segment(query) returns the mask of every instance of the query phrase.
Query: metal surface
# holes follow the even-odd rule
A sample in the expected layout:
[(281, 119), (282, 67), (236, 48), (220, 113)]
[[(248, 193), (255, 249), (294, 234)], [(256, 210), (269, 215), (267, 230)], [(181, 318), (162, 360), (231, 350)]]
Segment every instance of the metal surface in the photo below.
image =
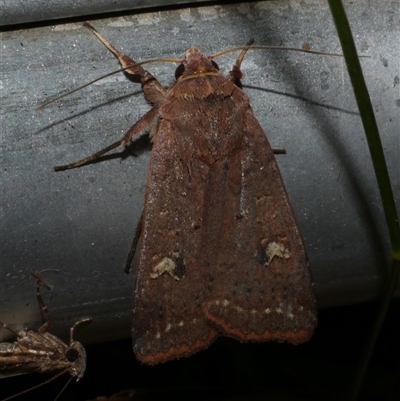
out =
[(205, 3), (211, 0), (107, 0), (98, 0), (94, 1), (80, 0), (60, 1), (62, 0), (28, 0), (24, 1), (0, 0), (0, 26), (5, 26), (10, 25), (70, 18), (83, 16), (87, 16), (87, 18), (106, 13), (148, 9), (150, 8), (192, 4), (200, 2)]
[[(1, 223), (0, 320), (17, 329), (39, 325), (40, 315), (30, 271), (59, 268), (59, 273), (46, 272), (46, 279), (55, 286), (51, 294), (43, 294), (54, 319), (53, 333), (65, 339), (72, 323), (82, 316), (91, 316), (94, 321), (75, 334), (78, 341), (102, 341), (130, 336), (132, 277), (123, 274), (123, 267), (142, 208), (149, 151), (146, 139), (122, 154), (118, 152), (102, 161), (79, 169), (58, 173), (53, 172), (52, 166), (80, 159), (119, 139), (130, 126), (149, 109), (138, 85), (127, 80), (122, 74), (114, 75), (49, 106), (41, 112), (34, 111), (43, 101), (118, 68), (118, 62), (80, 22), (3, 33), (1, 61), (2, 80), (1, 133), (2, 140)], [(249, 51), (242, 65), (244, 89), (250, 96), (254, 111), (274, 148), (286, 148), (288, 154), (278, 156), (278, 161), (305, 240), (311, 264), (319, 308), (373, 300), (381, 283), (390, 250), (385, 220), (365, 138), (343, 59), (290, 52)], [(300, 47), (307, 42), (312, 49), (341, 53), (326, 1), (306, 1), (282, 1), (207, 7), (169, 11), (90, 21), (94, 26), (118, 48), (139, 60), (164, 56), (183, 57), (185, 49), (194, 45), (208, 54), (233, 45), (243, 45), (251, 36), (260, 44)], [(346, 2), (349, 18), (360, 54), (369, 55), (362, 63), (376, 113), (396, 198), (400, 198), (398, 165), (399, 143), (399, 75), (398, 62), (399, 10), (395, 2)], [(151, 63), (147, 68), (165, 84), (172, 81), (176, 65)], [(216, 59), (222, 71), (229, 72), (236, 55), (232, 54)]]

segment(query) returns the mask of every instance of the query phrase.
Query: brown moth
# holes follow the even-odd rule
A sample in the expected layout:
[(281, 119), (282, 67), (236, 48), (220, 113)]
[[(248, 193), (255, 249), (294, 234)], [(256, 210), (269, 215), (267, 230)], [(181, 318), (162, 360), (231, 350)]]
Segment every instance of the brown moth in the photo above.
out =
[[(51, 316), (44, 302), (40, 293), (40, 286), (44, 285), (49, 288), (47, 282), (37, 273), (32, 273), (36, 280), (36, 295), (43, 314), (46, 319), (45, 323), (36, 331), (26, 329), (15, 332), (5, 324), (0, 322), (1, 326), (15, 334), (17, 339), (13, 342), (4, 342), (0, 343), (0, 377), (4, 377), (27, 373), (31, 373), (60, 372), (60, 373), (48, 381), (52, 380), (62, 374), (67, 373), (78, 381), (83, 377), (86, 367), (86, 351), (81, 343), (73, 340), (73, 334), (76, 327), (80, 324), (91, 320), (91, 318), (83, 318), (77, 321), (70, 329), (70, 342), (67, 346), (62, 340), (47, 331), (52, 322)], [(4, 401), (15, 397), (33, 389), (29, 388), (1, 401)], [(36, 388), (46, 383), (42, 383), (33, 388)]]
[(154, 105), (120, 140), (93, 155), (75, 163), (56, 167), (56, 171), (77, 167), (97, 159), (108, 151), (135, 140), (144, 130), (148, 130), (153, 144), (147, 180), (144, 209), (126, 266), (128, 271), (138, 242), (138, 261), (135, 273), (132, 338), (135, 356), (144, 363), (155, 364), (189, 355), (207, 347), (220, 335), (232, 337), (242, 341), (275, 341), (297, 344), (309, 340), (317, 323), (317, 314), (312, 280), (304, 244), (272, 149), (251, 108), (248, 97), (240, 88), (240, 64), (248, 48), (244, 48), (229, 75), (224, 77), (211, 57), (206, 57), (196, 48), (190, 48), (176, 71), (176, 82), (166, 89), (147, 71), (116, 49), (91, 26), (85, 23), (118, 59), (128, 74), (140, 76), (145, 97)]

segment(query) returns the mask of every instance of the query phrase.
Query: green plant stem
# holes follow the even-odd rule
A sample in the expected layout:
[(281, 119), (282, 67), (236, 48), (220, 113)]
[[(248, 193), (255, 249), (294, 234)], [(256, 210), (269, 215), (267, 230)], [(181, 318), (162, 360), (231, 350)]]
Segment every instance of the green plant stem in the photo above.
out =
[(392, 246), (392, 255), (394, 259), (400, 260), (400, 233), (399, 222), (396, 209), (388, 172), (378, 129), (368, 91), (363, 75), (359, 59), (346, 15), (341, 0), (328, 0), (341, 44), (345, 60), (364, 128), (375, 172), (380, 192)]
[(371, 356), (379, 333), (399, 278), (400, 264), (400, 233), (399, 222), (383, 150), (372, 106), (351, 31), (347, 17), (341, 0), (328, 0), (341, 44), (347, 67), (364, 128), (379, 188), (391, 242), (392, 255), (393, 261), (389, 269), (378, 308), (378, 313), (361, 358), (351, 393), (350, 400), (354, 400), (358, 398)]

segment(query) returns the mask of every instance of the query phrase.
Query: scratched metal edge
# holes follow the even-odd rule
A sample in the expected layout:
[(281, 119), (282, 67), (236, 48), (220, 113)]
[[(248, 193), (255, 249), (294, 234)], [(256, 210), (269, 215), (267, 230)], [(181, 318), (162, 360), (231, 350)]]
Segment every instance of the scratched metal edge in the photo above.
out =
[(45, 2), (38, 0), (29, 0), (24, 2), (0, 1), (0, 26), (6, 26), (10, 25), (70, 18), (82, 16), (89, 16), (98, 15), (115, 12), (120, 12), (139, 9), (144, 10), (162, 6), (163, 7), (190, 4), (201, 2), (205, 3), (212, 0), (194, 0), (190, 1), (184, 0), (170, 0), (166, 1), (160, 0), (121, 0), (117, 1), (113, 0), (97, 0), (94, 2), (89, 2), (85, 0), (64, 1), (56, 0), (49, 0)]
[[(65, 173), (53, 173), (52, 165), (79, 159), (116, 140), (148, 109), (139, 88), (119, 75), (92, 86), (39, 113), (33, 109), (45, 99), (117, 68), (117, 62), (81, 24), (66, 24), (58, 26), (2, 33), (3, 106), (1, 112), (2, 136), (1, 223), (0, 320), (16, 328), (40, 326), (40, 315), (29, 271), (56, 268), (59, 272), (45, 275), (54, 286), (52, 293), (43, 293), (54, 319), (53, 333), (65, 339), (72, 324), (82, 316), (91, 316), (94, 322), (78, 330), (76, 337), (80, 342), (95, 342), (130, 337), (132, 276), (126, 277), (122, 269), (142, 206), (148, 158), (148, 146), (133, 147), (127, 158), (115, 157), (101, 163)], [(245, 90), (250, 97), (253, 108), (273, 146), (286, 148), (288, 154), (277, 158), (305, 240), (316, 287), (318, 307), (327, 307), (371, 300), (376, 296), (389, 250), (388, 236), (361, 123), (342, 61), (336, 59), (250, 51), (243, 64)], [(264, 2), (248, 5), (232, 5), (151, 13), (92, 22), (115, 46), (141, 60), (161, 56), (182, 57), (186, 48), (194, 44), (210, 53), (232, 45), (241, 45), (251, 36), (260, 44), (274, 44), (299, 47), (306, 42), (316, 49), (340, 51), (328, 8), (321, 0), (304, 4), (290, 2)], [(394, 24), (395, 7), (385, 2), (369, 20), (364, 3), (347, 4), (350, 21), (358, 39), (359, 52), (373, 57), (362, 62), (376, 111), (395, 193), (399, 196), (400, 181), (395, 172), (399, 114), (396, 105), (396, 74), (393, 50), (399, 27)], [(170, 65), (155, 65), (148, 68), (165, 84), (171, 81), (175, 67)], [(228, 72), (235, 57), (217, 59), (222, 71)], [(203, 32), (219, 32), (214, 37)]]

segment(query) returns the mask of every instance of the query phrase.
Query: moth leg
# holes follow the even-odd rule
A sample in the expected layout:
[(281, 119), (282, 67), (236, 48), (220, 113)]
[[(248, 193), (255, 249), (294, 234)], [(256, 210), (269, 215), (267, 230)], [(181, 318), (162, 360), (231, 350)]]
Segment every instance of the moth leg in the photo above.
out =
[[(43, 285), (51, 291), (52, 287), (38, 272), (34, 272), (36, 273), (31, 273), (36, 280), (36, 295), (42, 312), (45, 317), (46, 321), (39, 329), (38, 332), (41, 333), (47, 332), (49, 327), (52, 323), (52, 318), (48, 309), (44, 302), (40, 292), (40, 286)], [(89, 317), (85, 317), (77, 321), (70, 329), (70, 343), (74, 342), (73, 341), (73, 334), (76, 327), (80, 324), (86, 322), (93, 320)]]
[(245, 46), (247, 46), (241, 52), (238, 57), (232, 69), (229, 73), (228, 78), (229, 79), (234, 82), (237, 86), (241, 87), (241, 83), (240, 81), (243, 76), (242, 72), (241, 72), (240, 68), (242, 61), (250, 46), (254, 43), (254, 39), (250, 39)]
[(52, 322), (52, 319), (47, 307), (44, 302), (40, 292), (40, 287), (42, 283), (44, 284), (43, 285), (47, 286), (46, 281), (43, 282), (42, 279), (39, 273), (31, 273), (32, 275), (36, 280), (36, 295), (42, 312), (46, 320), (46, 322), (40, 327), (38, 331), (39, 333), (43, 333), (47, 332), (47, 331), (50, 326)]
[(59, 270), (55, 269), (44, 269), (39, 272), (31, 273), (34, 278), (38, 281), (50, 291), (52, 291), (53, 287), (42, 275), (43, 272), (59, 272)]
[(136, 228), (134, 236), (131, 247), (125, 266), (124, 270), (126, 274), (128, 274), (130, 270), (132, 261), (135, 254), (138, 242), (141, 235), (143, 218), (143, 211), (142, 214)]
[(4, 327), (3, 328), (8, 330), (15, 335), (18, 336), (18, 333), (16, 332), (12, 329), (6, 324), (2, 322), (0, 322), (0, 326)]
[(99, 151), (92, 155), (78, 161), (64, 165), (54, 167), (54, 171), (62, 171), (82, 166), (98, 159), (103, 155), (116, 148), (120, 146), (125, 145), (130, 142), (135, 140), (154, 120), (157, 116), (159, 107), (155, 106), (143, 116), (130, 128), (122, 139), (114, 143)]
[(89, 317), (84, 317), (86, 318), (82, 318), (76, 322), (75, 323), (70, 329), (70, 344), (72, 344), (74, 336), (74, 331), (77, 326), (85, 322), (89, 322), (93, 319)]
[[(242, 71), (241, 73), (240, 67), (244, 57), (248, 50), (250, 46), (254, 43), (254, 39), (250, 39), (246, 45), (246, 48), (243, 49), (239, 55), (232, 69), (229, 74), (228, 78), (234, 82), (237, 86), (241, 87), (241, 81), (240, 81), (243, 76)], [(286, 154), (286, 149), (281, 148), (283, 149), (273, 149), (273, 153), (276, 154)]]
[(135, 76), (140, 76), (142, 86), (146, 99), (154, 105), (164, 98), (166, 90), (154, 76), (146, 70), (143, 69), (141, 65), (137, 65), (135, 60), (134, 60), (117, 49), (106, 39), (91, 25), (87, 22), (84, 22), (84, 26), (91, 30), (96, 36), (114, 55), (119, 61), (123, 68), (130, 67), (125, 70), (127, 74)]

